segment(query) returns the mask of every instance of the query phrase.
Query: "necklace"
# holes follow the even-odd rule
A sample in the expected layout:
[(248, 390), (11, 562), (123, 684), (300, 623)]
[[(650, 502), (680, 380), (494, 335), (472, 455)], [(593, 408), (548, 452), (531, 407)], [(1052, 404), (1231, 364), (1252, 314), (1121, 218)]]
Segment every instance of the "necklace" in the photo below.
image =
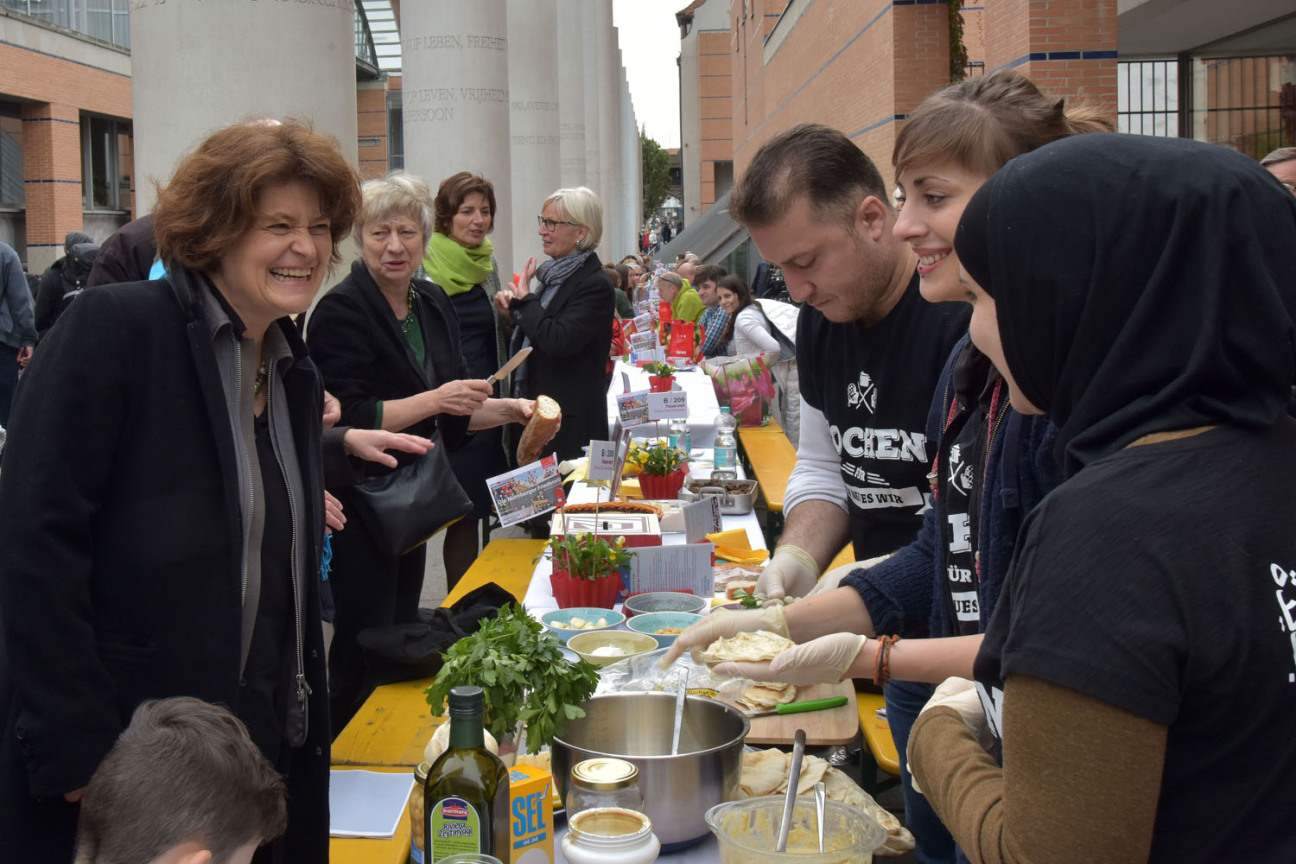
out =
[(264, 388), (268, 380), (269, 374), (269, 368), (266, 362), (262, 361), (258, 367), (254, 383), (254, 397), (259, 395)]
[(401, 321), (401, 326), (403, 333), (408, 334), (417, 321), (415, 310), (415, 293), (412, 283), (409, 288), (407, 303), (407, 313)]

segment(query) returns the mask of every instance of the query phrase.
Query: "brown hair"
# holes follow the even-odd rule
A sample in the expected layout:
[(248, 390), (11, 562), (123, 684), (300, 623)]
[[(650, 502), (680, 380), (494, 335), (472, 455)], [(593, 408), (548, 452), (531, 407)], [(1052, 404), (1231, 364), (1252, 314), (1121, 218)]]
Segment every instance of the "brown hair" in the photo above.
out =
[(620, 290), (633, 301), (632, 289), (630, 283), (630, 273), (629, 268), (626, 264), (622, 263), (614, 266), (620, 280)]
[(695, 287), (706, 282), (718, 282), (727, 275), (723, 267), (718, 265), (710, 264), (698, 268), (694, 275), (693, 283)]
[(490, 208), (491, 220), (487, 233), (491, 233), (495, 226), (497, 207), (493, 184), (482, 177), (463, 170), (447, 178), (441, 183), (434, 201), (434, 209), (435, 231), (448, 237), (451, 233), (453, 219), (466, 198), (475, 192), (484, 196)]
[(765, 227), (780, 218), (804, 194), (816, 214), (838, 221), (853, 222), (855, 212), (864, 197), (876, 196), (889, 211), (891, 205), (882, 176), (871, 159), (840, 131), (818, 124), (799, 124), (772, 138), (761, 146), (730, 194), (729, 215), (745, 226)]
[(1013, 70), (1004, 70), (950, 85), (930, 94), (916, 108), (897, 137), (892, 157), (897, 176), (913, 165), (952, 161), (973, 172), (989, 177), (1011, 159), (1056, 140), (1080, 133), (1115, 131), (1111, 121), (1099, 111), (1087, 106), (1066, 107), (1065, 99), (1044, 95), (1032, 80)]
[(194, 842), (213, 853), (212, 864), (226, 862), (233, 852), (253, 842), (264, 842), (282, 834), (287, 824), (285, 789), (279, 774), (252, 741), (244, 725), (227, 710), (188, 696), (144, 702), (137, 708), (130, 723), (94, 773), (82, 800), (77, 832), (76, 864), (128, 864), (154, 860), (181, 843)]
[(738, 299), (738, 307), (730, 314), (721, 338), (721, 344), (726, 344), (732, 339), (736, 320), (740, 312), (749, 306), (755, 305), (760, 308), (759, 304), (755, 301), (748, 285), (739, 277), (735, 275), (727, 275), (719, 279), (716, 284), (718, 290), (723, 288), (735, 294)]
[(359, 178), (333, 138), (315, 134), (308, 126), (292, 120), (281, 124), (259, 121), (226, 127), (211, 135), (181, 162), (167, 186), (159, 189), (155, 214), (155, 232), (160, 259), (199, 271), (211, 271), (244, 233), (251, 229), (256, 218), (258, 196), (268, 188), (301, 181), (318, 193), (322, 215), (329, 220), (332, 242), (331, 265), (342, 261), (338, 243), (348, 234), (360, 208)]

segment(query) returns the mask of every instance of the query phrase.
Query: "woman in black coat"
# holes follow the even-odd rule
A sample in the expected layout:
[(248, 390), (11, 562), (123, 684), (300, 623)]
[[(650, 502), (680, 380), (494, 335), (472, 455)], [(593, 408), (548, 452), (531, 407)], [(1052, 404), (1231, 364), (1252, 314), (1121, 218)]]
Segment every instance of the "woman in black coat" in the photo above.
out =
[(320, 548), (325, 526), (321, 448), (322, 384), (288, 315), (306, 310), (359, 206), (357, 177), (333, 141), (291, 123), (240, 125), (217, 132), (181, 163), (156, 209), (157, 237), (171, 277), (85, 293), (64, 315), (20, 385), (0, 479), (0, 773), (0, 861), (71, 861), (77, 801), (99, 762), (144, 699), (186, 695), (229, 706), (288, 782), (289, 831), (256, 860), (328, 861), (329, 718), (319, 600)]
[[(365, 182), (356, 232), (363, 258), (353, 263), (350, 275), (321, 298), (307, 326), (307, 343), (329, 390), (341, 401), (343, 425), (411, 432), (428, 438), (440, 431), (445, 448), (452, 452), (464, 446), (472, 431), (530, 419), (532, 400), (490, 398), (493, 388), (482, 379), (471, 379), (461, 351), (459, 321), (449, 298), (438, 285), (416, 278), (433, 225), (432, 199), (425, 182), (404, 174)], [(330, 582), (336, 607), (335, 632), (329, 658), (332, 717), (339, 730), (365, 699), (370, 688), (357, 635), (366, 628), (415, 622), (424, 578), (425, 545), (399, 556), (384, 549), (356, 518), (334, 539)], [(369, 465), (367, 471), (372, 477), (392, 470)], [(354, 497), (343, 490), (337, 492), (345, 507)]]
[(556, 453), (560, 460), (579, 458), (591, 439), (604, 440), (608, 434), (605, 373), (611, 343), (615, 304), (613, 288), (594, 250), (602, 234), (602, 206), (597, 194), (585, 187), (557, 190), (544, 202), (539, 219), (543, 250), (551, 258), (537, 269), (535, 259), (528, 259), (520, 284), (496, 295), (496, 304), (515, 323), (512, 350), (529, 345), (535, 350), (514, 378), (514, 394), (527, 398), (545, 395), (557, 400), (562, 409), (562, 426), (542, 454)]

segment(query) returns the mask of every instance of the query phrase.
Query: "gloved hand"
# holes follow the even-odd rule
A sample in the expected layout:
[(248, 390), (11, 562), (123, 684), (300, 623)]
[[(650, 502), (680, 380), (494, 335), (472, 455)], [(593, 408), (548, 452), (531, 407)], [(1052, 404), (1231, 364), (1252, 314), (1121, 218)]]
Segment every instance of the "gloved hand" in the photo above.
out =
[[(993, 738), (978, 694), (973, 681), (959, 677), (950, 677), (937, 687), (932, 696), (919, 713), (919, 717), (935, 707), (950, 707), (955, 711), (972, 733), (973, 736), (984, 749), (989, 750), (993, 744)], [(907, 760), (911, 762), (915, 739), (919, 736), (910, 735), (907, 751)], [(912, 778), (912, 788), (920, 794), (923, 794), (917, 783), (916, 778)]]
[(757, 580), (755, 594), (761, 597), (779, 599), (789, 596), (794, 597), (804, 596), (814, 587), (820, 572), (820, 568), (812, 556), (801, 548), (790, 545), (781, 545), (776, 548), (773, 556)]
[(800, 686), (824, 683), (835, 684), (841, 681), (869, 639), (864, 636), (851, 633), (837, 633), (818, 638), (783, 651), (768, 662), (753, 663), (745, 662), (729, 662), (718, 664), (713, 671), (718, 676), (743, 677), (758, 681), (782, 682)]
[(805, 596), (809, 597), (837, 589), (842, 579), (855, 570), (867, 569), (887, 559), (890, 555), (884, 555), (862, 561), (854, 562), (834, 568), (824, 573), (819, 579), (817, 583)]
[(720, 610), (712, 612), (701, 621), (686, 628), (676, 639), (659, 662), (660, 669), (668, 668), (685, 650), (692, 650), (696, 659), (696, 653), (704, 649), (717, 639), (731, 637), (739, 633), (766, 630), (790, 639), (783, 607), (780, 603), (776, 606), (754, 610)]

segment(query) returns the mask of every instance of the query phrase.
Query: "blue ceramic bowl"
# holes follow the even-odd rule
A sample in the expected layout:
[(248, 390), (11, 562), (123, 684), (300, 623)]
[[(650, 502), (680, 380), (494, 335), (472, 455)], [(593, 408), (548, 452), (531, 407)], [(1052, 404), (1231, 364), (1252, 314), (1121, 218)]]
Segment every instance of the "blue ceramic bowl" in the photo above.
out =
[[(540, 622), (565, 644), (575, 635), (584, 632), (591, 632), (616, 629), (626, 620), (622, 613), (610, 609), (591, 607), (573, 607), (568, 609), (554, 610), (540, 615)], [(586, 622), (598, 622), (601, 618), (605, 623), (601, 626), (572, 627), (574, 619), (582, 620)]]
[(661, 591), (637, 594), (626, 599), (624, 607), (628, 616), (632, 618), (642, 614), (662, 612), (682, 612), (700, 614), (710, 605), (711, 598), (680, 591)]
[(674, 633), (657, 633), (656, 630), (667, 629), (682, 630), (703, 619), (702, 615), (682, 612), (655, 612), (636, 615), (627, 621), (626, 627), (633, 631), (653, 636), (657, 641), (660, 648), (665, 648), (673, 644), (678, 634)]

